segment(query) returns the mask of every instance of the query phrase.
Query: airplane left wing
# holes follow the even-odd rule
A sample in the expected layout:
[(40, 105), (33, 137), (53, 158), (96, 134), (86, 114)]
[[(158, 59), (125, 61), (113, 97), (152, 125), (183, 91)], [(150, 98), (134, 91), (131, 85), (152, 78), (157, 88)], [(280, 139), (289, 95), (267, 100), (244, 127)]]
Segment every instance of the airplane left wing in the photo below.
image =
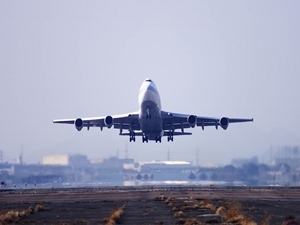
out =
[(249, 119), (239, 118), (232, 118), (224, 117), (220, 118), (212, 117), (205, 117), (193, 115), (174, 113), (162, 111), (163, 125), (163, 129), (167, 131), (173, 131), (180, 128), (183, 133), (184, 129), (193, 127), (198, 126), (202, 127), (203, 131), (205, 126), (215, 126), (217, 130), (220, 125), (225, 131), (227, 129), (229, 124), (231, 123), (252, 122), (253, 118)]
[(69, 119), (65, 119), (53, 120), (53, 123), (68, 124), (74, 124), (76, 129), (79, 131), (84, 127), (85, 127), (89, 130), (90, 127), (100, 127), (101, 131), (104, 127), (110, 128), (113, 127), (114, 129), (118, 129), (120, 130), (120, 134), (122, 134), (123, 129), (132, 130), (130, 131), (140, 130), (140, 127), (138, 119), (138, 112), (134, 112), (126, 114), (109, 116), (95, 117), (85, 118)]

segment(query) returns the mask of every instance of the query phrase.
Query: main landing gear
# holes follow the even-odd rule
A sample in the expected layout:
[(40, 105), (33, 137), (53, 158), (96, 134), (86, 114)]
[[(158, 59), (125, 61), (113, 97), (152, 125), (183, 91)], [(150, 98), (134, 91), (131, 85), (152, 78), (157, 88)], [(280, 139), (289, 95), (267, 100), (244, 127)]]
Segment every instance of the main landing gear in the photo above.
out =
[(171, 141), (173, 142), (173, 132), (171, 131), (169, 131), (167, 139), (168, 142)]
[(146, 142), (148, 143), (148, 137), (146, 136), (142, 136), (142, 141), (143, 143)]
[(171, 141), (173, 142), (173, 136), (168, 136), (167, 139), (168, 142)]
[(130, 139), (129, 137), (130, 143), (131, 141), (135, 142), (136, 138), (135, 140), (135, 133), (133, 131), (130, 135)]

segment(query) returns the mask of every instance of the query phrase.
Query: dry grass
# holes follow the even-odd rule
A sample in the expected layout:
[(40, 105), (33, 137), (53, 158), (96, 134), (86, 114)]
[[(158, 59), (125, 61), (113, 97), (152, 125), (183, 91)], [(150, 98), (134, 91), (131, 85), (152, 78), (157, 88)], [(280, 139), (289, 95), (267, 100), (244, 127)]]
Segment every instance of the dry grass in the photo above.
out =
[(0, 223), (1, 225), (8, 224), (14, 224), (18, 222), (23, 218), (24, 218), (29, 215), (34, 213), (35, 212), (44, 211), (45, 209), (42, 205), (38, 204), (39, 205), (36, 205), (35, 209), (31, 206), (26, 210), (11, 210), (7, 212), (2, 212), (0, 215)]
[(242, 214), (240, 214), (242, 207), (240, 203), (236, 202), (231, 202), (233, 203), (229, 203), (226, 213), (227, 219), (230, 220), (234, 219), (235, 218), (240, 216)]
[(15, 223), (19, 221), (20, 219), (21, 218), (26, 216), (26, 212), (24, 211), (14, 211), (13, 210), (6, 212), (7, 213), (1, 215), (0, 218), (0, 224)]
[(26, 213), (27, 215), (32, 214), (34, 213), (34, 209), (31, 205), (26, 211)]
[(167, 197), (163, 196), (165, 195), (161, 195), (159, 196), (154, 198), (154, 200), (160, 201), (164, 201), (167, 200)]
[(270, 223), (270, 221), (272, 217), (270, 215), (268, 216), (259, 224), (264, 225), (269, 225)]
[(243, 214), (241, 213), (242, 209), (242, 205), (241, 204), (237, 202), (234, 202), (229, 204), (227, 210), (225, 210), (224, 206), (223, 208), (221, 207), (217, 210), (216, 214), (218, 214), (222, 216), (227, 223), (237, 223), (241, 225), (257, 225), (256, 221), (255, 223), (251, 218), (245, 218)]
[(185, 221), (184, 225), (200, 225), (201, 223), (196, 220), (198, 219), (193, 218), (189, 218)]
[(241, 225), (257, 225), (256, 221), (255, 223), (251, 218), (247, 218), (241, 221)]
[(125, 207), (125, 205), (121, 206), (123, 207), (119, 207), (114, 210), (113, 211), (110, 215), (108, 219), (107, 220), (107, 225), (115, 225), (116, 223), (120, 218), (124, 211), (123, 211)]
[(165, 201), (166, 204), (170, 204), (169, 203), (175, 200), (175, 198), (173, 197), (168, 197)]
[(225, 207), (222, 206), (220, 207), (216, 210), (216, 214), (221, 216), (225, 219), (227, 219), (226, 212), (226, 211)]
[(46, 210), (42, 205), (38, 204), (38, 206), (37, 204), (34, 211), (36, 212), (45, 211)]
[(71, 224), (75, 225), (88, 224), (88, 221), (83, 219), (77, 219)]
[(212, 204), (210, 200), (204, 200), (206, 201), (202, 201), (195, 203), (195, 207), (193, 208), (208, 209), (212, 211), (215, 211), (216, 209), (216, 207)]
[(1, 215), (0, 216), (0, 224), (4, 224), (13, 223), (13, 224), (17, 222), (21, 219), (25, 217), (30, 214), (33, 214), (34, 212), (34, 210), (32, 206), (30, 206), (27, 210), (23, 210), (19, 211), (11, 210)]
[(179, 217), (183, 216), (183, 212), (181, 211), (179, 211), (175, 213), (174, 216), (175, 217)]

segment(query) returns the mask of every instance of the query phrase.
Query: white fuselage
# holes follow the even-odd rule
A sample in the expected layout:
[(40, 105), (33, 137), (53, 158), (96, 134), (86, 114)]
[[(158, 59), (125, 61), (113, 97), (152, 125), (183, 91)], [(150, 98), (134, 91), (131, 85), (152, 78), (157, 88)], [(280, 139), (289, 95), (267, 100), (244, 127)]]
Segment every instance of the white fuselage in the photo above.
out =
[(139, 107), (139, 121), (142, 132), (144, 137), (148, 140), (154, 140), (159, 141), (163, 135), (162, 119), (161, 114), (161, 102), (159, 94), (157, 89), (154, 83), (150, 79), (146, 79), (141, 86), (139, 93), (138, 101)]

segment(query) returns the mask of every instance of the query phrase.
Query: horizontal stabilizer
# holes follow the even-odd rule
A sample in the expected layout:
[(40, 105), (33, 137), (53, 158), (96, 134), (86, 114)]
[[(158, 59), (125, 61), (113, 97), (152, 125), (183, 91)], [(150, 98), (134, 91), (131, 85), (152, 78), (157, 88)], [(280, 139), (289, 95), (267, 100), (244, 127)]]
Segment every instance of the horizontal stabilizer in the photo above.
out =
[[(173, 136), (189, 135), (192, 135), (192, 133), (188, 132), (183, 132), (185, 133), (181, 132), (173, 132)], [(169, 136), (168, 132), (166, 132), (165, 131), (164, 136)]]
[[(179, 132), (173, 132), (173, 136), (189, 135), (192, 135), (192, 133), (188, 132), (183, 132), (185, 133)], [(143, 136), (143, 133), (141, 132), (135, 132), (134, 135), (137, 136)], [(122, 133), (118, 135), (125, 136), (130, 136), (130, 133)], [(166, 132), (165, 131), (164, 136), (169, 136), (169, 134), (170, 133)]]
[[(134, 135), (137, 136), (143, 136), (143, 133), (141, 132), (135, 132)], [(125, 136), (129, 136), (132, 134), (128, 133), (122, 133), (118, 135)]]

